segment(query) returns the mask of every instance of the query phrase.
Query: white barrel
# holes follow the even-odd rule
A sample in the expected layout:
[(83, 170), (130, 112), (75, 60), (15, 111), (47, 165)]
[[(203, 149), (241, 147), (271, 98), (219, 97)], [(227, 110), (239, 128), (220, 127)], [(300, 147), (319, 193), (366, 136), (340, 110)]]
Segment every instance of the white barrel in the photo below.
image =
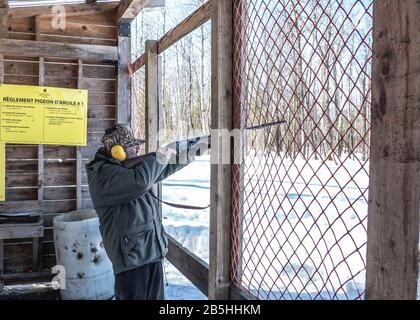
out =
[(61, 296), (63, 300), (99, 300), (112, 299), (114, 295), (114, 275), (111, 263), (105, 251), (99, 229), (99, 220), (96, 214), (95, 210), (85, 210), (62, 214), (55, 217), (53, 222), (54, 230), (55, 250), (57, 258), (58, 269), (64, 267), (65, 275), (65, 281), (64, 285), (60, 282), (60, 286)]

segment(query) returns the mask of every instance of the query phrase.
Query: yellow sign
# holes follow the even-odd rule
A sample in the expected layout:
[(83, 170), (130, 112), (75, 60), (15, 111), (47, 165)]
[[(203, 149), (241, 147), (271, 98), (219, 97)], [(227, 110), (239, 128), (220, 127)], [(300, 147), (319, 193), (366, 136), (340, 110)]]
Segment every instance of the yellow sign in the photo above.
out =
[(0, 201), (5, 201), (5, 144), (1, 144), (0, 142)]
[(87, 131), (87, 112), (88, 94), (87, 90), (56, 88), (52, 87), (9, 85), (0, 85), (0, 141), (9, 143), (28, 144), (80, 145), (82, 146), (86, 145)]

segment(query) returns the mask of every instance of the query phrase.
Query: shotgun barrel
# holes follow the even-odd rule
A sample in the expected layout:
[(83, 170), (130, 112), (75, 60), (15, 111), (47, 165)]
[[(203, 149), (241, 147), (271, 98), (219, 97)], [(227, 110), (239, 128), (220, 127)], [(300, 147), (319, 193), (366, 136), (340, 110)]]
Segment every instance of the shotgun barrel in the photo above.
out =
[(285, 120), (279, 120), (274, 122), (262, 124), (249, 127), (245, 127), (246, 130), (254, 130), (264, 128), (271, 127), (273, 126), (287, 123), (287, 121)]

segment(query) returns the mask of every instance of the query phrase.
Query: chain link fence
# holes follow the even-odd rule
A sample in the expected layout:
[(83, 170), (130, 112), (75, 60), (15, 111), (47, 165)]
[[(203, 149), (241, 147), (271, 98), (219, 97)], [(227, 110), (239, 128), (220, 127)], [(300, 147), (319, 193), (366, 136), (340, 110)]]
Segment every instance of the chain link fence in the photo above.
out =
[[(370, 98), (372, 43), (372, 0), (234, 0), (234, 127), (241, 130), (241, 164), (233, 166), (232, 277), (234, 284), (262, 299), (360, 299), (364, 297), (366, 254), (368, 192), (369, 178)], [(285, 123), (266, 126), (281, 121)]]

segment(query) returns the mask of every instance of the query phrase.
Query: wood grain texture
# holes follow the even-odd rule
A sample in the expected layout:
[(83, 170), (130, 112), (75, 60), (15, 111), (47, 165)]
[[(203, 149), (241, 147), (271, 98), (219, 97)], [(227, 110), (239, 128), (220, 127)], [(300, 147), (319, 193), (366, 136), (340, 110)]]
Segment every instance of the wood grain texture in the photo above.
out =
[[(78, 57), (84, 60), (109, 60), (114, 61), (118, 60), (118, 56), (117, 47), (109, 46), (78, 44), (57, 43), (42, 41), (35, 41), (0, 39), (0, 51), (5, 55), (13, 55), (29, 57), (49, 57), (74, 58)], [(27, 50), (27, 48), (31, 48), (31, 50)]]
[[(227, 147), (224, 143), (220, 143), (219, 139), (212, 137), (212, 144), (211, 157), (212, 161), (211, 170), (211, 197), (210, 220), (210, 252), (209, 291), (208, 299), (229, 299), (230, 277), (231, 233), (231, 164), (225, 164), (224, 154), (225, 156)], [(211, 85), (211, 124), (212, 130), (217, 129), (232, 130), (232, 2), (228, 0), (221, 0), (212, 3), (212, 43), (211, 62), (212, 66)]]
[(185, 248), (178, 242), (170, 236), (168, 236), (168, 253), (166, 258), (185, 276), (204, 294), (207, 296), (208, 292), (208, 281), (209, 271), (208, 264)]
[(131, 37), (122, 37), (121, 35), (118, 39), (118, 52), (119, 58), (118, 62), (117, 91), (117, 99), (116, 103), (117, 107), (117, 122), (120, 123), (131, 124), (131, 79), (128, 68), (130, 62), (131, 48)]
[(129, 19), (131, 20), (135, 18), (140, 12), (143, 8), (152, 8), (161, 7), (165, 5), (165, 0), (121, 0), (121, 2), (118, 9), (118, 21), (119, 21), (123, 19)]
[(0, 7), (0, 39), (6, 39), (7, 37), (8, 29), (8, 22), (7, 9), (1, 9)]
[(158, 89), (159, 84), (158, 75), (159, 75), (158, 66), (157, 41), (153, 40), (147, 40), (145, 46), (145, 52), (146, 56), (145, 61), (145, 88), (146, 92), (145, 101), (146, 125), (145, 127), (146, 135), (146, 152), (151, 152), (156, 151), (158, 144), (159, 120), (159, 98)]
[(416, 299), (417, 282), (419, 263), (420, 168), (420, 43), (420, 1), (411, 1), (375, 0), (374, 5), (374, 25), (372, 93), (371, 153), (368, 227), (366, 299)]
[(42, 33), (47, 34), (51, 34), (65, 36), (86, 37), (90, 37), (104, 39), (117, 39), (117, 30), (116, 26), (107, 26), (92, 24), (88, 24), (78, 23), (66, 21), (65, 28), (61, 29), (54, 28), (50, 20), (40, 20), (40, 26)]
[[(119, 1), (113, 1), (113, 2), (90, 4), (67, 4), (65, 7), (65, 12), (66, 16), (72, 16), (76, 17), (86, 15), (91, 15), (97, 13), (113, 13), (119, 5)], [(40, 5), (42, 6), (21, 7), (9, 8), (8, 14), (10, 18), (28, 18), (38, 16), (50, 17), (56, 14), (56, 13), (52, 11), (54, 6), (52, 5)]]

